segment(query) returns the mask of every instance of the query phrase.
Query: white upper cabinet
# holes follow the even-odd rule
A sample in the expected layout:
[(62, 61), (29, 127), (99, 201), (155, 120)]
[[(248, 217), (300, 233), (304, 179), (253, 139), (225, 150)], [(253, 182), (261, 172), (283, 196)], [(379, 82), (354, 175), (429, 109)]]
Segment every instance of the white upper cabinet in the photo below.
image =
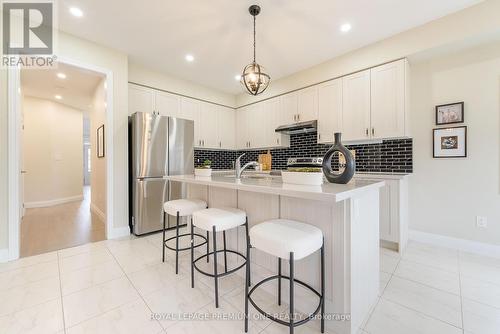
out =
[(342, 93), (343, 99), (342, 122), (342, 135), (343, 141), (370, 139), (370, 108), (371, 104), (370, 99), (370, 70), (365, 70), (342, 78)]
[(201, 137), (199, 116), (200, 110), (200, 103), (196, 100), (188, 98), (181, 98), (181, 107), (179, 117), (184, 119), (193, 120), (194, 122), (194, 147), (201, 147), (202, 145)]
[(237, 149), (243, 149), (248, 148), (248, 134), (247, 121), (248, 107), (244, 107), (236, 110), (236, 134), (237, 132), (236, 141), (236, 145)]
[(281, 124), (282, 125), (292, 124), (298, 121), (297, 119), (298, 111), (298, 96), (297, 92), (294, 92), (283, 95), (281, 98), (281, 110), (280, 114)]
[(155, 111), (159, 113), (160, 115), (165, 116), (176, 117), (180, 117), (181, 100), (179, 96), (174, 94), (163, 92), (155, 91)]
[(222, 149), (234, 149), (236, 146), (236, 114), (235, 110), (230, 108), (224, 107), (219, 107), (217, 111), (217, 125), (219, 137), (219, 143), (218, 147)]
[(318, 119), (318, 86), (315, 86), (304, 89), (297, 91), (298, 99), (298, 110), (296, 120), (296, 122), (302, 122), (316, 120)]
[(262, 117), (264, 120), (264, 124), (263, 122), (261, 130), (266, 132), (262, 134), (265, 138), (265, 144), (262, 148), (278, 147), (289, 146), (289, 136), (284, 134), (275, 132), (275, 129), (281, 125), (283, 125), (281, 116), (282, 108), (281, 109), (282, 100), (279, 98), (274, 98), (262, 102)]
[(129, 115), (130, 115), (136, 112), (146, 112), (150, 113), (154, 111), (154, 90), (136, 85), (132, 84), (129, 84), (128, 94), (129, 102)]
[(201, 146), (204, 148), (219, 148), (219, 134), (217, 121), (218, 117), (218, 106), (210, 103), (206, 103), (200, 102), (199, 117), (198, 128), (199, 138), (201, 141)]
[(380, 138), (401, 137), (405, 135), (405, 77), (406, 61), (405, 59), (379, 66), (371, 69), (371, 138)]
[(333, 133), (342, 131), (342, 112), (343, 108), (342, 97), (342, 79), (337, 79), (321, 84), (318, 88), (318, 143), (332, 143), (334, 139)]

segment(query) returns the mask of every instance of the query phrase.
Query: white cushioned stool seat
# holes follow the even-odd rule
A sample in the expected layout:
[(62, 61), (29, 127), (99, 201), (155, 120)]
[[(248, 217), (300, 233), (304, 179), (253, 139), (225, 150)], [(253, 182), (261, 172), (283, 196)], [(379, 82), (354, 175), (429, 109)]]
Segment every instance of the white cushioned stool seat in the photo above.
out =
[(322, 247), (323, 243), (323, 235), (320, 229), (312, 225), (291, 220), (281, 219), (275, 219), (260, 223), (252, 227), (249, 232), (250, 238), (250, 242), (252, 246), (267, 253), (283, 259), (289, 259), (291, 251), (294, 253), (294, 260), (299, 260), (313, 253)]
[(197, 199), (179, 199), (177, 200), (173, 200), (165, 202), (163, 207), (165, 212), (170, 215), (175, 216), (177, 215), (177, 212), (179, 212), (179, 216), (187, 216), (191, 215), (196, 211), (206, 209), (207, 205), (205, 201)]
[(208, 231), (212, 231), (215, 225), (216, 232), (220, 231), (224, 231), (233, 228), (237, 227), (246, 223), (246, 213), (243, 211), (235, 208), (224, 207), (220, 208), (211, 208), (203, 210), (198, 211), (193, 214), (193, 224), (197, 227)]

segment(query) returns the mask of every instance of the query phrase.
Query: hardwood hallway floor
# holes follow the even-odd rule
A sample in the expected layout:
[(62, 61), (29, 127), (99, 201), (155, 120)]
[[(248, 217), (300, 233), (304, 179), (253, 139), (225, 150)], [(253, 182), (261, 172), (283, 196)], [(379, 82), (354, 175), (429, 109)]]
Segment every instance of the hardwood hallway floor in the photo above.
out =
[(90, 211), (90, 187), (84, 187), (84, 200), (43, 208), (35, 208), (27, 209), (21, 225), (21, 243), (20, 256), (25, 257), (62, 249), (105, 239), (105, 224), (99, 217)]

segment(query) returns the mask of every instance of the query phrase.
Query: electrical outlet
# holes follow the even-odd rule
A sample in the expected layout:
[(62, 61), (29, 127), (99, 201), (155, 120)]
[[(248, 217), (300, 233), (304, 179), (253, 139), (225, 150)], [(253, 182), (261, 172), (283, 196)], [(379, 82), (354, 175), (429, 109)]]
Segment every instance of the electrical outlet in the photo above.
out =
[(487, 228), (487, 217), (483, 216), (476, 216), (476, 227), (484, 229), (485, 228)]

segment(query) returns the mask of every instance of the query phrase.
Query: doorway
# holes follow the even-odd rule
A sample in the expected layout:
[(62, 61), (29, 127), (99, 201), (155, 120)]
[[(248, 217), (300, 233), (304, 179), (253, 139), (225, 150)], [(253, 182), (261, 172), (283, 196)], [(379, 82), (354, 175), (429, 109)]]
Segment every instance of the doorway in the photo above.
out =
[(59, 63), (54, 69), (20, 69), (20, 108), (21, 118), (19, 154), (22, 172), (20, 179), (20, 200), (22, 204), (20, 230), (20, 257), (25, 257), (106, 239), (106, 207), (107, 203), (106, 174), (106, 156), (96, 158), (94, 163), (92, 155), (99, 139), (91, 134), (106, 124), (106, 78), (103, 74), (80, 67), (63, 63)]

